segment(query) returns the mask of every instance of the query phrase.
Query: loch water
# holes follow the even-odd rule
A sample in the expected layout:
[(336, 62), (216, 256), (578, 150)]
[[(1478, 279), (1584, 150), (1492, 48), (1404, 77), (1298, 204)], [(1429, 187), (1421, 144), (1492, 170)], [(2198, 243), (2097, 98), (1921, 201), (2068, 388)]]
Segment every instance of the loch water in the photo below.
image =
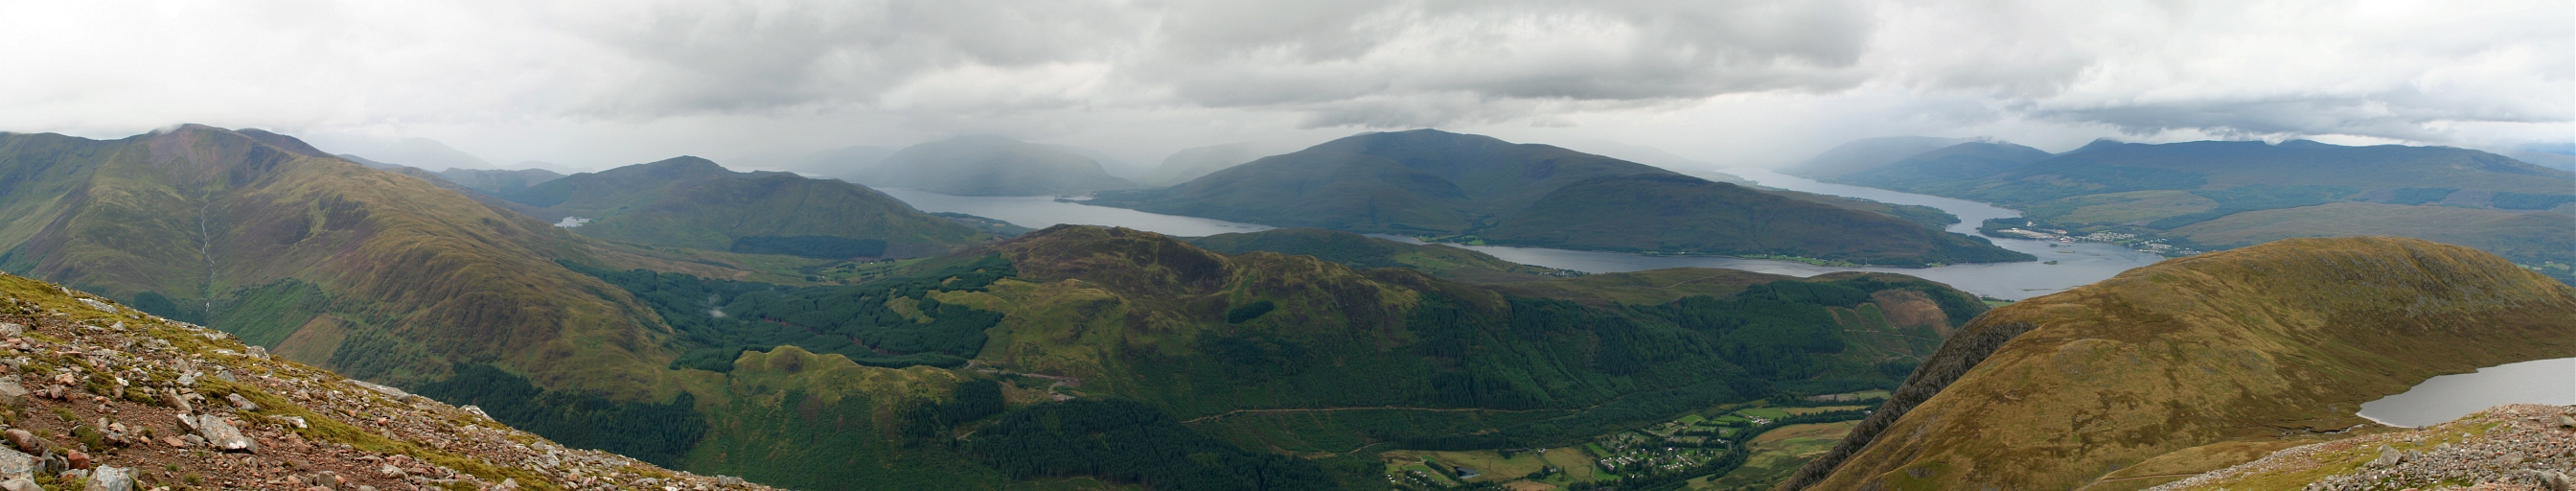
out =
[[(1702, 256), (1656, 256), (1609, 252), (1524, 247), (1451, 245), (1484, 252), (1509, 261), (1545, 267), (1596, 273), (1610, 273), (1681, 267), (1724, 268), (1805, 277), (1840, 271), (1865, 271), (1903, 274), (1938, 281), (1975, 294), (2010, 300), (2026, 299), (2106, 279), (2124, 271), (2156, 262), (2164, 258), (2111, 244), (1988, 238), (2001, 247), (2038, 256), (2039, 261), (1956, 265), (1928, 268), (1850, 267), (1819, 266), (1799, 262)], [(880, 190), (925, 211), (966, 213), (1005, 221), (1038, 229), (1059, 224), (1082, 224), (1126, 227), (1178, 236), (1196, 236), (1268, 230), (1270, 226), (1085, 205), (1051, 196), (992, 197), (953, 196), (903, 189)], [(1949, 230), (1973, 235), (1985, 219), (2020, 216), (2016, 211), (1971, 201), (1820, 182), (1758, 169), (1732, 169), (1728, 172), (1770, 187), (1825, 194), (1856, 197), (1890, 203), (1932, 206), (1961, 217)], [(1412, 241), (1402, 237), (1380, 236), (1384, 238)]]
[(2498, 405), (2513, 403), (2576, 405), (2576, 358), (2560, 358), (2516, 363), (2483, 368), (2472, 373), (2435, 376), (2415, 386), (2408, 391), (2365, 403), (2360, 407), (2359, 416), (2393, 426), (2417, 427), (2446, 422)]

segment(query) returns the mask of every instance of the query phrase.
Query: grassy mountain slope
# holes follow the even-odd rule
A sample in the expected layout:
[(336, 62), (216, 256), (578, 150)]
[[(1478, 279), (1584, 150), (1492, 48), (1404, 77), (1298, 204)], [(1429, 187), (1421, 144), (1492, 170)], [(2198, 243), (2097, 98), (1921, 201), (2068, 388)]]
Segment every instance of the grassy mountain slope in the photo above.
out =
[(856, 181), (872, 186), (910, 189), (962, 196), (1018, 196), (1072, 194), (1137, 187), (1135, 183), (1111, 175), (1094, 159), (1055, 148), (990, 136), (963, 136), (907, 147), (888, 156), (874, 165), (848, 174)]
[(735, 173), (705, 159), (682, 157), (593, 173), (578, 174), (503, 195), (506, 199), (537, 208), (529, 213), (547, 221), (573, 215), (594, 220), (573, 230), (587, 236), (655, 245), (727, 251), (834, 257), (914, 256), (947, 252), (961, 245), (990, 240), (989, 236), (951, 220), (930, 215), (874, 190), (834, 180), (820, 180), (773, 172)]
[(1739, 186), (1680, 176), (1637, 176), (1591, 180), (1563, 186), (1527, 208), (1497, 216), (1495, 225), (1478, 234), (1490, 243), (1580, 249), (1722, 255), (1791, 255), (1869, 264), (1918, 265), (1933, 263), (1995, 262), (2034, 260), (2028, 255), (2001, 249), (1981, 239), (1949, 233), (1892, 217), (1787, 198)]
[[(2099, 283), (1998, 308), (1965, 327), (1845, 444), (1807, 469), (1790, 487), (1912, 489), (2064, 489), (2087, 485), (2123, 468), (2166, 457), (2161, 463), (2196, 462), (2184, 475), (2230, 465), (2263, 453), (2224, 450), (2366, 425), (2354, 412), (2362, 402), (2397, 393), (2433, 376), (2524, 360), (2576, 356), (2576, 289), (2469, 248), (2401, 238), (2292, 239), (2162, 262)], [(2119, 484), (2122, 489), (2161, 482), (2149, 479)]]
[(1219, 253), (1238, 255), (1255, 251), (1267, 251), (1285, 254), (1310, 256), (1360, 269), (1398, 267), (1414, 269), (1439, 277), (1463, 282), (1484, 284), (1536, 280), (1565, 273), (1558, 270), (1514, 263), (1472, 250), (1428, 244), (1412, 244), (1323, 229), (1277, 229), (1261, 232), (1222, 234), (1188, 240), (1191, 244)]
[(451, 360), (500, 363), (531, 374), (543, 383), (641, 399), (655, 393), (649, 358), (662, 356), (654, 334), (640, 325), (649, 312), (601, 282), (556, 266), (547, 257), (583, 257), (572, 236), (544, 224), (481, 204), (424, 180), (361, 167), (275, 134), (192, 126), (108, 142), (47, 135), (8, 135), (0, 145), (0, 165), (13, 175), (51, 176), (63, 195), (11, 195), (13, 201), (50, 202), (49, 214), (16, 216), (13, 224), (42, 223), (41, 229), (7, 246), (7, 269), (125, 298), (143, 309), (214, 326), (353, 376), (401, 382), (443, 377)]
[[(1767, 253), (1842, 258), (1885, 264), (2025, 260), (2029, 258), (1904, 220), (1880, 220), (1896, 213), (1800, 203), (1734, 185), (1718, 185), (1650, 166), (1545, 145), (1515, 144), (1483, 136), (1416, 130), (1353, 136), (1238, 166), (1168, 189), (1106, 193), (1091, 204), (1283, 226), (1499, 241), (1516, 244), (1609, 250), (1718, 254)], [(1693, 206), (1659, 205), (1621, 197), (1615, 186), (1636, 185), (1666, 201)], [(1707, 220), (1737, 225), (1672, 229), (1669, 220)], [(1589, 225), (1580, 238), (1549, 230), (1566, 222)], [(1863, 239), (1890, 244), (1885, 249), (1849, 247)], [(1752, 234), (1794, 229), (1777, 240)], [(1886, 233), (1885, 227), (1920, 229)]]

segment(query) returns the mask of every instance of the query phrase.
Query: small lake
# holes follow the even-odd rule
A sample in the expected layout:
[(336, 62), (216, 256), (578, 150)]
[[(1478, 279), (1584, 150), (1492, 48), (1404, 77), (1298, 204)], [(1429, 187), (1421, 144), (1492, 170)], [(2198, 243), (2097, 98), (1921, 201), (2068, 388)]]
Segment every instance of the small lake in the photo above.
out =
[[(1839, 271), (1865, 271), (1903, 274), (1938, 281), (1975, 294), (2010, 300), (2026, 299), (2106, 279), (2123, 271), (2157, 262), (2163, 257), (2108, 244), (1988, 238), (2001, 247), (2038, 256), (2041, 261), (1958, 265), (1935, 268), (1833, 267), (1785, 261), (1711, 257), (1651, 256), (1621, 253), (1521, 247), (1449, 245), (1475, 250), (1518, 263), (1596, 273), (1610, 273), (1681, 267), (1725, 268), (1804, 277)], [(1176, 216), (1058, 201), (1056, 197), (963, 197), (900, 189), (879, 189), (924, 211), (964, 213), (997, 219), (1032, 228), (1066, 224), (1120, 226), (1178, 236), (1197, 236), (1266, 230), (1274, 227), (1202, 218)], [(2020, 216), (2016, 211), (1970, 201), (1827, 183), (1756, 169), (1732, 169), (1727, 171), (1767, 186), (1815, 193), (1857, 197), (1890, 203), (1932, 206), (1959, 216), (1962, 221), (1948, 230), (1972, 235), (1984, 219)]]
[(2516, 363), (2484, 368), (2473, 373), (2435, 376), (2403, 393), (2362, 404), (2359, 416), (2393, 426), (2418, 427), (2451, 421), (2463, 416), (2501, 404), (2522, 403), (2561, 405), (2576, 405), (2576, 357)]

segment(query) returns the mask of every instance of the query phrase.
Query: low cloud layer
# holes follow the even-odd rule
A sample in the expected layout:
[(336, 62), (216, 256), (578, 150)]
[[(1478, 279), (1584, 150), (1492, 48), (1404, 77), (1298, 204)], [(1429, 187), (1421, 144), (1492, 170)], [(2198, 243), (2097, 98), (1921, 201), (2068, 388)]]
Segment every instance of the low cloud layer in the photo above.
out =
[(1712, 161), (1778, 161), (1850, 138), (1896, 134), (1985, 135), (2060, 147), (2103, 136), (2145, 139), (2301, 137), (2500, 148), (2566, 144), (2576, 123), (2576, 4), (2556, 2), (2046, 2), (1751, 1), (1589, 2), (1491, 1), (768, 1), (426, 2), (97, 2), (13, 6), (0, 23), (1, 63), (0, 130), (115, 136), (180, 122), (276, 128), (329, 141), (430, 136), (497, 162), (529, 159), (609, 165), (683, 153), (761, 160), (849, 144), (899, 144), (952, 133), (995, 133), (1099, 148), (1146, 162), (1176, 148), (1247, 139), (1321, 138), (1369, 129), (1438, 127), (1549, 139), (1603, 138), (1653, 145)]

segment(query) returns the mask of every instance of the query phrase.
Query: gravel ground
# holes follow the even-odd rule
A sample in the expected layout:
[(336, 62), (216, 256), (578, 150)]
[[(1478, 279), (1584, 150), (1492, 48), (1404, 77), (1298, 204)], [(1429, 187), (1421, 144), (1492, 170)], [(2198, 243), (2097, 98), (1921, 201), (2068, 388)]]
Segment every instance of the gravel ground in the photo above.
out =
[(2453, 421), (2416, 430), (2369, 435), (2281, 450), (2262, 459), (2156, 487), (2151, 490), (2260, 489), (2278, 487), (2285, 482), (2307, 491), (2444, 489), (2569, 491), (2569, 476), (2576, 476), (2576, 406), (2503, 405)]

